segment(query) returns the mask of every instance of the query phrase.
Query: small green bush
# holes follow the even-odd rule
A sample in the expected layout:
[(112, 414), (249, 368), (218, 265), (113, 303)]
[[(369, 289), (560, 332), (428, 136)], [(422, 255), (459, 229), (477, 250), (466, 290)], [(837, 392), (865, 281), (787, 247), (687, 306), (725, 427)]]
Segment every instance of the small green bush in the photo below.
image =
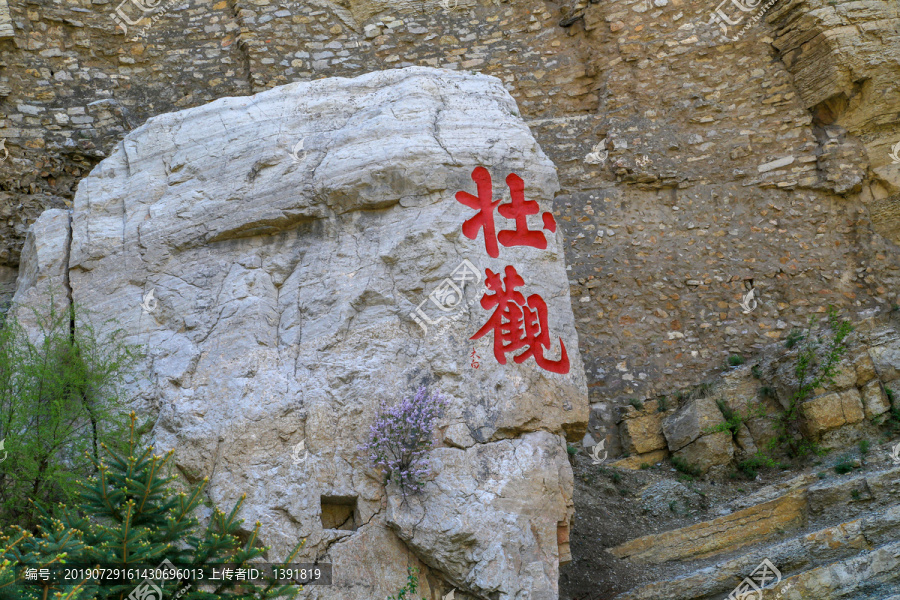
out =
[(648, 463), (641, 463), (640, 465), (640, 469), (643, 470), (647, 470), (651, 468), (650, 464)]
[(732, 367), (740, 366), (740, 365), (744, 364), (745, 360), (741, 355), (736, 354), (732, 354), (728, 359), (728, 365)]
[(702, 471), (699, 467), (691, 464), (680, 456), (672, 456), (671, 461), (676, 470), (686, 475), (693, 476), (697, 476), (701, 475)]
[(774, 468), (780, 466), (775, 460), (758, 451), (756, 454), (738, 463), (738, 469), (749, 479), (756, 479), (759, 468)]
[(802, 330), (797, 328), (793, 328), (785, 340), (784, 344), (787, 349), (792, 349), (798, 343), (804, 339), (804, 335)]
[(854, 460), (848, 456), (842, 456), (839, 461), (834, 467), (835, 472), (839, 474), (845, 474), (850, 472), (857, 468)]
[(643, 408), (643, 402), (637, 398), (633, 398), (628, 401), (629, 404), (638, 410), (642, 410)]
[[(418, 575), (418, 569), (414, 567), (407, 567), (407, 583), (400, 589), (396, 595), (390, 596), (386, 600), (413, 600), (413, 594), (417, 594), (419, 586)], [(422, 600), (426, 600), (424, 597)]]
[(751, 373), (753, 377), (757, 379), (761, 379), (762, 377), (761, 367), (757, 364), (758, 365), (753, 365), (751, 368)]
[[(849, 348), (847, 338), (854, 329), (849, 321), (840, 319), (837, 310), (830, 305), (827, 314), (827, 332), (823, 335), (816, 336), (814, 330), (817, 324), (817, 319), (815, 315), (810, 316), (807, 331), (799, 337), (805, 342), (797, 353), (793, 370), (799, 384), (789, 400), (787, 409), (780, 416), (775, 425), (778, 435), (772, 440), (776, 446), (780, 446), (792, 458), (822, 452), (815, 444), (804, 437), (802, 424), (803, 418), (799, 406), (812, 395), (815, 389), (834, 383), (840, 360)], [(826, 346), (820, 351), (824, 341)]]
[(859, 451), (862, 456), (867, 455), (870, 449), (871, 443), (868, 439), (863, 439), (858, 442)]
[(709, 427), (704, 430), (706, 433), (723, 432), (730, 432), (734, 437), (743, 421), (738, 413), (729, 408), (722, 399), (717, 399), (716, 403), (725, 420), (725, 422)]
[(0, 435), (11, 458), (0, 469), (0, 511), (4, 524), (14, 523), (34, 532), (41, 516), (30, 500), (42, 505), (71, 504), (78, 496), (78, 479), (95, 472), (91, 460), (98, 460), (100, 441), (121, 450), (127, 431), (127, 413), (121, 408), (126, 399), (121, 387), (139, 360), (141, 351), (138, 346), (125, 343), (123, 329), (113, 329), (114, 322), (108, 319), (102, 326), (108, 333), (98, 333), (89, 314), (73, 304), (58, 310), (52, 290), (48, 307), (29, 307), (41, 341), (34, 342), (13, 314), (3, 314), (0, 334)]
[(730, 432), (733, 438), (736, 438), (741, 425), (750, 419), (765, 416), (765, 406), (761, 404), (748, 404), (747, 409), (745, 414), (741, 414), (737, 411), (732, 410), (722, 399), (717, 399), (716, 403), (725, 420), (724, 422), (704, 429), (705, 433), (726, 432)]
[(664, 412), (668, 410), (668, 401), (666, 396), (662, 396), (658, 398), (657, 405), (657, 412), (660, 413)]
[(567, 453), (571, 456), (573, 456), (578, 453), (578, 448), (571, 444), (567, 444)]
[(889, 412), (882, 415), (884, 419), (882, 424), (886, 425), (891, 435), (892, 435), (900, 430), (900, 408), (892, 408)]

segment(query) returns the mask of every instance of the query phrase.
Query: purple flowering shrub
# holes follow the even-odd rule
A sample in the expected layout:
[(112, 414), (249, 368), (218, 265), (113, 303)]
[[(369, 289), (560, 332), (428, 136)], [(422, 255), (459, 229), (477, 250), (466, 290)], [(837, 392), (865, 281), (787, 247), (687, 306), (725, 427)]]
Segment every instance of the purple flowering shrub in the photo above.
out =
[(371, 466), (383, 470), (385, 486), (391, 479), (398, 483), (405, 498), (408, 491), (416, 491), (424, 485), (425, 478), (429, 473), (429, 466), (426, 454), (431, 449), (434, 425), (449, 401), (439, 391), (429, 395), (425, 386), (421, 386), (413, 399), (406, 398), (392, 408), (382, 402), (374, 424), (370, 428), (369, 442), (358, 447), (367, 453)]

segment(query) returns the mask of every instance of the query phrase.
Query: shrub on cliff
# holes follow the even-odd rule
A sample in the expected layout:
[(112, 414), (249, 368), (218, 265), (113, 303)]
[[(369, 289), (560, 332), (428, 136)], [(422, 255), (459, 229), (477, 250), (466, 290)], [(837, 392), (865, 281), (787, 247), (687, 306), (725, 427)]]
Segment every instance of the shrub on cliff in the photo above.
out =
[(138, 347), (123, 343), (121, 329), (100, 337), (90, 323), (74, 305), (63, 311), (55, 308), (52, 295), (48, 309), (30, 308), (36, 328), (30, 337), (12, 314), (4, 314), (0, 323), (0, 438), (4, 446), (0, 464), (0, 524), (17, 524), (34, 531), (39, 516), (27, 500), (43, 503), (71, 502), (75, 496), (75, 478), (91, 474), (91, 465), (85, 454), (86, 449), (96, 461), (101, 438), (116, 447), (123, 442), (128, 415), (119, 409), (118, 385), (134, 365), (138, 356)]
[(807, 329), (799, 339), (803, 344), (798, 350), (794, 366), (794, 373), (797, 380), (797, 386), (790, 399), (787, 408), (776, 424), (777, 436), (770, 441), (769, 450), (781, 447), (792, 457), (800, 456), (819, 451), (815, 444), (803, 436), (803, 418), (801, 404), (811, 397), (815, 389), (828, 385), (833, 385), (839, 369), (838, 364), (848, 349), (847, 338), (854, 329), (849, 321), (840, 319), (837, 310), (833, 307), (829, 307), (826, 320), (827, 326), (826, 332), (817, 336), (815, 332), (817, 321), (814, 315), (810, 317)]
[[(167, 485), (176, 477), (164, 477), (172, 451), (165, 458), (151, 454), (153, 449), (139, 447), (133, 414), (124, 452), (118, 453), (103, 445), (104, 459), (96, 462), (97, 475), (81, 482), (78, 510), (60, 506), (56, 518), (44, 512), (38, 535), (34, 536), (20, 527), (14, 527), (0, 535), (0, 600), (124, 600), (130, 597), (152, 600), (179, 597), (183, 600), (218, 600), (224, 598), (256, 599), (295, 598), (303, 587), (272, 582), (256, 583), (231, 578), (210, 582), (208, 575), (203, 579), (158, 579), (149, 584), (137, 574), (133, 577), (126, 572), (130, 569), (154, 568), (167, 560), (185, 573), (205, 567), (210, 574), (212, 566), (228, 564), (230, 568), (250, 568), (252, 560), (261, 556), (269, 549), (257, 546), (259, 522), (242, 542), (238, 514), (243, 497), (227, 515), (218, 509), (212, 514), (206, 527), (201, 528), (193, 513), (201, 503), (206, 480), (189, 492), (174, 493)], [(126, 574), (98, 585), (95, 578), (65, 584), (49, 582), (26, 583), (24, 568), (46, 568), (62, 564), (117, 569)], [(284, 562), (291, 563), (303, 545), (303, 539)], [(163, 595), (143, 593), (157, 587)]]
[(426, 454), (431, 449), (434, 424), (447, 404), (447, 399), (439, 392), (429, 395), (424, 385), (411, 400), (406, 398), (392, 408), (382, 402), (374, 424), (370, 428), (369, 442), (358, 447), (367, 453), (371, 466), (383, 472), (385, 485), (392, 480), (398, 484), (404, 497), (410, 492), (420, 490), (430, 470)]
[[(413, 596), (418, 593), (419, 584), (418, 577), (418, 570), (414, 567), (408, 567), (407, 583), (400, 589), (396, 595), (390, 596), (386, 600), (415, 600)], [(426, 600), (424, 597), (420, 600)]]

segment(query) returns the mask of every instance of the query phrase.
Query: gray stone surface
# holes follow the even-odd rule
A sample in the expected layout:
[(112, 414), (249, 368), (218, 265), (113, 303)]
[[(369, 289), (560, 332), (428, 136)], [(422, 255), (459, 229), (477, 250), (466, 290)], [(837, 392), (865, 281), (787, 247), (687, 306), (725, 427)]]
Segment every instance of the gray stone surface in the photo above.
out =
[(10, 14), (7, 0), (0, 0), (0, 38), (10, 38), (14, 37), (14, 32), (12, 20)]
[(656, 517), (665, 517), (680, 511), (685, 512), (694, 507), (702, 506), (702, 497), (679, 481), (664, 479), (647, 486), (640, 491), (641, 508)]
[(43, 320), (31, 308), (40, 308), (42, 312), (51, 306), (58, 315), (69, 305), (69, 295), (66, 274), (70, 227), (70, 215), (68, 210), (51, 209), (44, 212), (40, 218), (29, 229), (22, 251), (22, 262), (16, 282), (16, 288), (11, 300), (10, 314), (16, 318), (24, 328), (34, 343), (41, 339), (39, 320)]
[(900, 378), (900, 346), (896, 345), (886, 345), (870, 348), (869, 353), (874, 363), (875, 369), (882, 381), (888, 382)]
[(414, 498), (405, 503), (395, 494), (388, 499), (387, 521), (416, 552), (447, 575), (452, 585), (490, 599), (499, 591), (501, 597), (514, 597), (504, 590), (527, 590), (526, 597), (537, 600), (558, 598), (557, 582), (558, 574), (546, 557), (557, 555), (557, 524), (567, 520), (572, 508), (573, 478), (562, 439), (545, 432), (533, 432), (518, 439), (477, 445), (467, 450), (443, 449), (435, 452), (435, 486), (440, 491), (422, 499)]
[(698, 467), (702, 473), (707, 473), (712, 468), (730, 464), (734, 455), (734, 446), (730, 432), (718, 432), (702, 436), (680, 449), (675, 455), (683, 459), (690, 465)]
[(691, 401), (673, 414), (663, 419), (663, 430), (670, 451), (676, 452), (708, 432), (710, 428), (724, 422), (724, 417), (713, 399), (709, 398), (699, 398)]
[(863, 403), (866, 417), (870, 419), (886, 412), (891, 408), (890, 402), (884, 392), (880, 381), (875, 380), (868, 383), (862, 388), (861, 393)]

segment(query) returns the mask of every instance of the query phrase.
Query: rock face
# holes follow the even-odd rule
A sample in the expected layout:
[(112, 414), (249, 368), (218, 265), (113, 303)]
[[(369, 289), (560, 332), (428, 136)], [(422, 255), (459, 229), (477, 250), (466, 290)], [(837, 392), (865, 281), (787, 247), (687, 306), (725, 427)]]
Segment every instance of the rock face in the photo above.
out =
[[(778, 435), (778, 423), (799, 386), (796, 373), (799, 348), (786, 349), (783, 344), (774, 344), (762, 350), (756, 364), (732, 369), (709, 385), (705, 396), (683, 399), (680, 405), (660, 404), (660, 399), (647, 399), (638, 405), (643, 408), (627, 407), (618, 423), (619, 441), (622, 448), (632, 456), (613, 462), (613, 466), (635, 469), (658, 462), (670, 454), (707, 473), (719, 475), (761, 450), (767, 450)], [(871, 319), (862, 323), (848, 341), (848, 353), (838, 362), (831, 382), (815, 390), (799, 406), (797, 423), (807, 438), (822, 448), (839, 449), (878, 435), (877, 427), (890, 417), (889, 411), (897, 408), (900, 395), (900, 332), (895, 324)], [(740, 424), (732, 431), (719, 431), (726, 421), (724, 412), (731, 412), (733, 421)], [(818, 371), (810, 371), (809, 378), (814, 377)]]
[(864, 183), (859, 174), (848, 178), (846, 172), (832, 179), (841, 189), (862, 188), (861, 198), (867, 203), (875, 230), (896, 243), (900, 243), (900, 162), (891, 158), (893, 149), (900, 140), (887, 124), (896, 121), (896, 108), (900, 100), (900, 92), (895, 84), (896, 76), (883, 66), (900, 64), (900, 40), (896, 25), (900, 17), (900, 5), (884, 0), (862, 0), (850, 3), (833, 3), (826, 0), (794, 0), (779, 4), (766, 18), (776, 26), (773, 45), (794, 79), (801, 100), (810, 111), (815, 124), (823, 128), (822, 134), (826, 139), (820, 160), (823, 164), (841, 161), (839, 146), (848, 133), (858, 139), (869, 161), (872, 176)]
[[(734, 44), (709, 19), (719, 4), (623, 0), (566, 3), (435, 0), (413, 3), (364, 0), (306, 1), (200, 3), (146, 2), (158, 5), (125, 33), (115, 20), (119, 3), (10, 1), (9, 57), (0, 84), (7, 121), (0, 132), (10, 156), (0, 153), (7, 184), (0, 192), (0, 311), (8, 296), (5, 271), (17, 271), (26, 229), (44, 208), (64, 208), (83, 177), (120, 143), (125, 134), (152, 117), (226, 97), (250, 95), (278, 85), (324, 77), (355, 77), (374, 69), (420, 65), (482, 72), (502, 79), (541, 146), (558, 167), (562, 192), (557, 198), (570, 284), (594, 413), (591, 436), (598, 440), (615, 434), (617, 409), (635, 397), (651, 397), (695, 384), (714, 373), (731, 352), (752, 356), (760, 346), (781, 340), (812, 313), (833, 304), (857, 320), (859, 312), (900, 303), (900, 253), (897, 249), (900, 163), (890, 157), (900, 138), (898, 118), (900, 53), (896, 29), (898, 6), (893, 0), (800, 0), (744, 3), (747, 13), (728, 2), (723, 11), (744, 15), (730, 36), (753, 23)], [(760, 306), (746, 315), (739, 304), (751, 280)]]
[[(177, 467), (189, 482), (210, 477), (209, 495), (218, 506), (229, 507), (244, 493), (249, 495), (241, 516), (248, 525), (258, 520), (275, 557), (307, 537), (301, 560), (333, 563), (335, 586), (309, 586), (311, 599), (369, 600), (394, 593), (404, 584), (407, 564), (426, 565), (425, 592), (433, 597), (454, 587), (478, 599), (556, 599), (559, 559), (567, 560), (567, 532), (572, 513), (572, 475), (563, 438), (581, 439), (588, 418), (587, 391), (570, 302), (564, 260), (551, 212), (558, 185), (555, 170), (519, 117), (515, 102), (496, 78), (416, 67), (341, 79), (290, 84), (249, 97), (221, 99), (205, 106), (155, 117), (133, 132), (80, 185), (74, 202), (70, 257), (58, 239), (69, 223), (64, 211), (50, 211), (39, 219), (26, 246), (53, 252), (25, 251), (17, 299), (43, 293), (34, 282), (68, 278), (74, 300), (126, 328), (132, 342), (147, 344), (148, 356), (134, 385), (139, 410), (156, 412), (155, 446), (176, 449)], [(380, 400), (396, 400), (425, 384), (444, 391), (451, 403), (440, 423), (441, 447), (432, 451), (434, 475), (421, 496), (403, 502), (392, 486), (386, 491), (359, 451)], [(520, 219), (546, 239), (545, 248), (511, 244), (501, 233), (496, 259), (489, 256), (483, 228), (467, 238), (461, 226), (478, 213), (454, 198), (459, 191), (476, 194), (475, 167), (484, 167), (493, 179), (493, 196), (511, 206), (504, 180), (513, 173), (521, 179), (529, 206)], [(509, 267), (522, 277), (520, 302), (546, 318), (530, 359), (498, 364), (492, 333), (470, 340), (495, 312), (479, 302), (491, 273), (511, 279)], [(498, 232), (515, 229), (515, 219), (495, 215)], [(477, 269), (467, 283), (458, 278), (464, 260)], [(567, 370), (542, 361), (563, 361), (561, 343), (566, 347)], [(437, 294), (449, 281), (459, 285), (455, 294)], [(303, 440), (308, 454), (292, 457), (292, 449)]]
[(628, 557), (639, 562), (659, 563), (687, 555), (699, 557), (709, 556), (753, 543), (774, 528), (795, 529), (803, 522), (806, 498), (802, 490), (772, 501), (748, 508), (713, 520), (688, 527), (684, 530), (671, 531), (632, 540), (608, 551), (618, 558)]
[(65, 210), (51, 209), (42, 214), (41, 218), (32, 225), (22, 250), (23, 262), (17, 280), (17, 290), (13, 297), (11, 310), (33, 340), (37, 339), (40, 327), (36, 321), (36, 315), (27, 307), (37, 305), (52, 305), (54, 311), (61, 312), (69, 304), (66, 262), (69, 249), (71, 215)]
[[(554, 436), (545, 432), (533, 432), (515, 440), (506, 440), (491, 444), (478, 444), (464, 452), (448, 449), (436, 451), (436, 485), (442, 493), (411, 499), (409, 507), (401, 506), (402, 499), (396, 495), (389, 498), (387, 517), (389, 523), (417, 554), (430, 556), (443, 566), (464, 589), (475, 590), (489, 598), (492, 590), (516, 590), (525, 587), (532, 598), (557, 598), (556, 574), (547, 569), (545, 553), (566, 542), (568, 523), (559, 525), (566, 510), (560, 491), (571, 497), (573, 482), (564, 447)], [(473, 552), (477, 547), (483, 555), (477, 559)], [(560, 528), (566, 537), (559, 539)]]
[(708, 398), (702, 398), (686, 405), (663, 422), (663, 429), (670, 450), (674, 452), (683, 448), (703, 435), (709, 433), (709, 429), (724, 422), (722, 415), (714, 401)]

